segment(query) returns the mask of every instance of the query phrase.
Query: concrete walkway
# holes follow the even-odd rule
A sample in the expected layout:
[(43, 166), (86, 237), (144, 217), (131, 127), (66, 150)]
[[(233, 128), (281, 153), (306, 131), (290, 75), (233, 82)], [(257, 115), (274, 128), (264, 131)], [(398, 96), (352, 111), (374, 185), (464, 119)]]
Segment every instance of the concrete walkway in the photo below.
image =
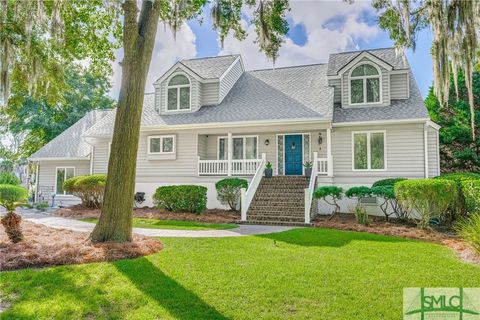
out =
[[(296, 228), (289, 226), (273, 226), (251, 225), (240, 225), (237, 228), (224, 230), (179, 230), (157, 229), (136, 228), (132, 229), (134, 233), (153, 237), (190, 237), (194, 238), (213, 237), (233, 237), (264, 234), (275, 233), (290, 230)], [(53, 216), (45, 213), (41, 213), (35, 210), (21, 210), (21, 214), (25, 220), (55, 228), (84, 232), (90, 232), (94, 229), (94, 224), (77, 220)]]

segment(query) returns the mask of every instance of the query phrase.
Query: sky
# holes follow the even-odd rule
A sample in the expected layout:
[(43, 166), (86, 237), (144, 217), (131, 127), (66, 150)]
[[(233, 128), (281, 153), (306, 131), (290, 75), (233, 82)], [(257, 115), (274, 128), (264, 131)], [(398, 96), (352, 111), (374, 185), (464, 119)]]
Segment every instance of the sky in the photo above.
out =
[[(204, 8), (203, 21), (186, 21), (174, 39), (172, 31), (160, 23), (157, 32), (156, 41), (148, 76), (145, 92), (153, 92), (153, 82), (157, 79), (176, 62), (181, 59), (198, 58), (230, 54), (241, 54), (246, 70), (259, 69), (328, 62), (328, 54), (345, 51), (392, 47), (393, 43), (386, 32), (382, 31), (377, 25), (377, 15), (370, 2), (357, 0), (352, 4), (342, 1), (314, 1), (294, 0), (290, 2), (291, 10), (287, 15), (290, 30), (280, 50), (280, 55), (274, 66), (258, 48), (254, 42), (256, 35), (250, 21), (252, 10), (244, 10), (242, 23), (247, 31), (247, 38), (241, 42), (230, 35), (226, 38), (222, 47), (216, 33), (212, 28), (208, 5)], [(432, 65), (430, 51), (432, 34), (430, 30), (425, 30), (419, 35), (416, 51), (406, 50), (407, 58), (411, 66), (423, 97), (427, 95), (432, 82)], [(116, 60), (113, 65), (112, 88), (110, 93), (114, 99), (118, 97), (121, 75), (120, 62), (123, 54), (121, 49), (116, 52)]]

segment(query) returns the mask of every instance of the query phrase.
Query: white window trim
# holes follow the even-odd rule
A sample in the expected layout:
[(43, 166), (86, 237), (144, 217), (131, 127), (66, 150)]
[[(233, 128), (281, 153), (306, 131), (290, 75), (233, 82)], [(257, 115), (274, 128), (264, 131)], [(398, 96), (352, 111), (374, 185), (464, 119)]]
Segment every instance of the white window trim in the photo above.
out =
[[(378, 66), (373, 63), (365, 61), (361, 61), (352, 67), (349, 72), (348, 77), (348, 87), (349, 105), (353, 106), (374, 105), (378, 105), (383, 104), (383, 91), (382, 74), (381, 70)], [(379, 102), (366, 102), (367, 96), (367, 88), (366, 83), (369, 78), (379, 78)], [(363, 80), (363, 92), (364, 102), (360, 103), (352, 103), (351, 86), (351, 80), (359, 79)], [(363, 76), (353, 77), (353, 79), (351, 75), (354, 70), (358, 67), (365, 64), (373, 66), (377, 71), (378, 75)]]
[[(147, 141), (147, 153), (151, 155), (168, 154), (175, 154), (176, 150), (176, 136), (174, 135), (155, 135), (151, 136), (148, 136)], [(163, 139), (165, 138), (172, 138), (173, 140), (173, 144), (172, 151), (170, 152), (163, 152)], [(151, 147), (150, 141), (153, 139), (160, 139), (160, 152), (152, 152), (150, 149), (150, 145)]]
[[(191, 110), (192, 85), (191, 81), (188, 75), (182, 72), (174, 72), (166, 81), (166, 89), (165, 96), (166, 96), (165, 100), (166, 102), (165, 107), (165, 111), (168, 112), (188, 111)], [(185, 88), (183, 87), (188, 87), (190, 88), (189, 95), (189, 108), (187, 109), (180, 109), (180, 88)], [(177, 108), (175, 109), (168, 109), (168, 93), (169, 89), (177, 89)], [(170, 81), (174, 77), (178, 75), (182, 75), (184, 76), (188, 79), (189, 83), (190, 84), (180, 85), (169, 85)]]
[[(66, 195), (70, 196), (72, 194), (67, 194), (65, 190), (64, 191), (63, 193), (58, 193), (57, 190), (57, 183), (58, 173), (58, 169), (65, 169), (65, 173), (66, 171), (66, 169), (73, 169), (73, 177), (77, 176), (76, 175), (75, 171), (75, 167), (70, 166), (64, 167), (65, 166), (61, 166), (59, 167), (55, 167), (55, 195), (59, 195), (61, 196)], [(66, 180), (65, 178), (64, 182)]]
[[(352, 171), (363, 172), (376, 172), (387, 171), (387, 141), (386, 130), (373, 130), (369, 131), (351, 131), (351, 139), (352, 167)], [(384, 143), (384, 169), (371, 169), (371, 155), (370, 136), (374, 133), (383, 133)], [(354, 156), (355, 158), (354, 145), (355, 147), (354, 140), (354, 136), (357, 134), (367, 134), (367, 169), (355, 169), (355, 161)]]
[[(243, 138), (243, 152), (242, 159), (245, 160), (246, 158), (246, 139), (244, 138), (256, 138), (256, 147), (257, 152), (256, 159), (258, 159), (259, 151), (259, 136), (257, 135), (240, 135), (238, 136), (232, 136), (232, 160), (242, 160), (240, 159), (233, 159), (233, 139), (236, 138)], [(226, 139), (227, 145), (226, 143), (227, 151), (227, 159), (228, 157), (228, 136), (219, 136), (217, 139), (217, 160), (220, 160), (220, 139)]]

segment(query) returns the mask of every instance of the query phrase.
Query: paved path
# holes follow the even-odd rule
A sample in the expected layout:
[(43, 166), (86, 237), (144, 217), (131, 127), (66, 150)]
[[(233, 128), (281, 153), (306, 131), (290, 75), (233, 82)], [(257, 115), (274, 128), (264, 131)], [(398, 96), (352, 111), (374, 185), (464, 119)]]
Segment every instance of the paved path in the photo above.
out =
[[(158, 237), (193, 237), (197, 238), (206, 237), (233, 237), (264, 234), (286, 231), (296, 227), (287, 226), (273, 226), (251, 225), (240, 225), (237, 228), (224, 230), (179, 230), (157, 229), (136, 228), (132, 229), (135, 233), (147, 236)], [(67, 229), (75, 231), (86, 232), (90, 232), (93, 230), (94, 224), (77, 220), (53, 216), (48, 214), (36, 212), (32, 210), (22, 210), (21, 213), (25, 220), (55, 228)]]

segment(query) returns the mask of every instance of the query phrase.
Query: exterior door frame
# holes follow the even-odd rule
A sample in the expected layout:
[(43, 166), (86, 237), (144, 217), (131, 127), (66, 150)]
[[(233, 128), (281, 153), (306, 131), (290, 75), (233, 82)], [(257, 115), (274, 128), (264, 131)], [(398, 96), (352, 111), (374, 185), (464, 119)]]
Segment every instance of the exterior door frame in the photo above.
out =
[(279, 175), (278, 170), (278, 136), (283, 136), (283, 141), (282, 139), (283, 147), (283, 174), (285, 177), (285, 136), (290, 135), (301, 135), (302, 139), (302, 172), (303, 176), (305, 173), (305, 169), (303, 165), (304, 161), (306, 161), (305, 156), (304, 158), (305, 152), (304, 148), (305, 144), (304, 139), (304, 135), (308, 135), (310, 136), (309, 143), (309, 162), (311, 158), (311, 153), (312, 151), (311, 146), (312, 142), (311, 138), (311, 134), (310, 132), (306, 132), (300, 133), (302, 132), (298, 133), (282, 133), (276, 134), (276, 149), (275, 153), (276, 157), (276, 175)]

